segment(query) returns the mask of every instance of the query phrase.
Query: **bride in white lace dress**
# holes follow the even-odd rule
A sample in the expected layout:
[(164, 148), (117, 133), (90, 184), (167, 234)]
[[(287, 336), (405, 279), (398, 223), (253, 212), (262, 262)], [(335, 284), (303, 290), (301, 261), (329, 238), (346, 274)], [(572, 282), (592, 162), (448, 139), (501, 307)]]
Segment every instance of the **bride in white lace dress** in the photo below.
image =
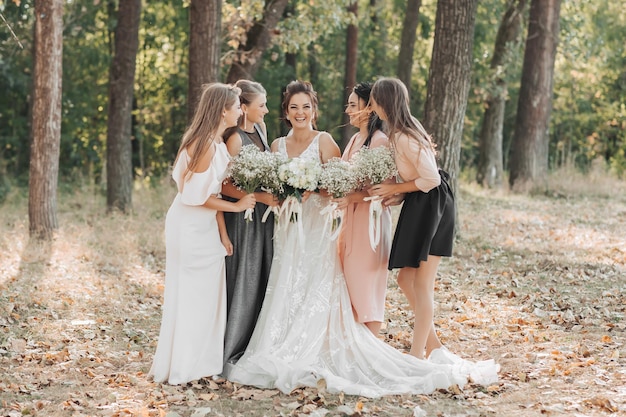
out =
[[(421, 360), (398, 351), (377, 338), (363, 325), (355, 321), (347, 289), (338, 259), (335, 242), (330, 239), (320, 212), (328, 202), (328, 198), (314, 192), (303, 203), (300, 217), (304, 239), (299, 239), (297, 223), (283, 222), (276, 230), (274, 257), (265, 299), (255, 330), (245, 353), (236, 364), (227, 364), (223, 374), (231, 381), (263, 388), (276, 388), (287, 394), (299, 386), (316, 386), (319, 379), (324, 379), (328, 391), (371, 397), (405, 393), (429, 393), (439, 388), (447, 388), (453, 384), (464, 385), (470, 376), (476, 382), (487, 384), (497, 380), (497, 365), (491, 361), (475, 363), (455, 358), (444, 364)], [(292, 131), (288, 136), (277, 139), (272, 144), (272, 149), (288, 156), (323, 161), (339, 155), (339, 149), (328, 133), (313, 130), (317, 105), (316, 95), (309, 83), (294, 81), (287, 86), (283, 109)]]

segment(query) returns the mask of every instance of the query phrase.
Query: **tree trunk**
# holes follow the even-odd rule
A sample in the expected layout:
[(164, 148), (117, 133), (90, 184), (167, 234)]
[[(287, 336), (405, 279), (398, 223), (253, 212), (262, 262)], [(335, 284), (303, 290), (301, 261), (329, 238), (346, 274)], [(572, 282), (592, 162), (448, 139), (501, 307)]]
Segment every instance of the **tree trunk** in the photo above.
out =
[(378, 40), (376, 44), (380, 47), (375, 47), (372, 54), (373, 61), (370, 64), (372, 69), (371, 73), (376, 75), (385, 73), (386, 72), (384, 63), (386, 59), (386, 53), (385, 48), (388, 43), (387, 32), (386, 28), (382, 27), (384, 20), (379, 15), (379, 5), (377, 4), (377, 0), (370, 0), (369, 4), (370, 8), (370, 37)]
[[(345, 105), (352, 90), (352, 89), (356, 84), (358, 57), (358, 26), (354, 24), (350, 24), (347, 28), (346, 37), (346, 53), (345, 70), (344, 89), (343, 102)], [(352, 129), (349, 123), (349, 116), (344, 112), (343, 115), (343, 125), (340, 145), (342, 150), (344, 148), (350, 138)], [(348, 7), (348, 12), (354, 14), (356, 20), (358, 14), (358, 4), (356, 1)]]
[(551, 100), (553, 85), (553, 75), (556, 52), (558, 41), (560, 0), (531, 0), (529, 22), (525, 49), (515, 128), (511, 150), (509, 183), (512, 189), (520, 190), (532, 185), (536, 181), (546, 177), (548, 167), (548, 133), (551, 109)]
[(438, 0), (437, 7), (434, 42), (429, 74), (427, 97), (425, 107), (424, 125), (437, 145), (442, 168), (450, 174), (452, 182), (451, 187), (456, 190), (459, 166), (461, 140), (470, 84), (473, 46), (474, 24), (478, 0)]
[(31, 126), (31, 146), (29, 176), (29, 236), (40, 239), (51, 239), (58, 226), (57, 213), (57, 187), (59, 167), (62, 101), (62, 59), (63, 37), (63, 0), (36, 0), (35, 6), (34, 64), (33, 85), (33, 104)]
[(109, 210), (116, 209), (127, 212), (132, 208), (132, 150), (131, 141), (132, 109), (136, 60), (138, 48), (138, 35), (141, 10), (141, 0), (121, 0), (119, 4), (117, 26), (115, 30), (115, 51), (110, 70), (107, 142), (107, 206)]
[(193, 116), (202, 90), (202, 84), (220, 81), (221, 30), (222, 0), (192, 0), (189, 13), (190, 25), (188, 90), (187, 101), (187, 118), (189, 122)]
[(239, 46), (237, 57), (233, 62), (228, 73), (227, 80), (228, 83), (233, 83), (240, 79), (254, 79), (255, 74), (261, 62), (262, 55), (271, 43), (271, 37), (277, 25), (289, 0), (266, 0), (263, 18), (252, 26), (247, 34), (247, 39), (246, 43)]
[(479, 160), (476, 180), (480, 184), (489, 187), (501, 187), (503, 175), (503, 140), (502, 136), (507, 92), (506, 71), (510, 60), (506, 60), (512, 49), (517, 47), (522, 26), (524, 9), (526, 4), (526, 0), (509, 0), (507, 9), (502, 19), (497, 35), (491, 65), (493, 76), (489, 98), (487, 99), (479, 141), (480, 147)]
[(413, 57), (414, 47), (416, 39), (416, 32), (418, 24), (419, 15), (419, 11), (421, 4), (421, 0), (407, 0), (406, 10), (403, 24), (398, 62), (397, 75), (400, 80), (405, 84), (410, 94)]

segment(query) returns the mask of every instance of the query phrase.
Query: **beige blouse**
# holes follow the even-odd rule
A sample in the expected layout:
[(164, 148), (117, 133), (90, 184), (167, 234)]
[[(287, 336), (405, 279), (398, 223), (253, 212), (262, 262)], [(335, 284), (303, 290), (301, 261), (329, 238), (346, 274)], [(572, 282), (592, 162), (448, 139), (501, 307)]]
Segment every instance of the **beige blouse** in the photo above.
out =
[(396, 136), (396, 140), (394, 141), (395, 159), (399, 175), (403, 182), (413, 181), (419, 190), (426, 193), (432, 189), (440, 185), (441, 179), (438, 169), (434, 153), (427, 144), (421, 145), (414, 139), (402, 134)]

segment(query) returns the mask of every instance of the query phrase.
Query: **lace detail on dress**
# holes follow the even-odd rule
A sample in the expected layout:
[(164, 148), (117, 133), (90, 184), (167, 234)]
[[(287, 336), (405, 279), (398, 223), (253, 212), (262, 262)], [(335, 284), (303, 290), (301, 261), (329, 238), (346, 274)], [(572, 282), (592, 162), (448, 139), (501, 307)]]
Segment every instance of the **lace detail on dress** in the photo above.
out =
[[(305, 239), (299, 239), (298, 226), (292, 222), (275, 232), (274, 256), (264, 303), (252, 337), (245, 353), (235, 365), (227, 364), (224, 375), (232, 381), (264, 388), (276, 388), (287, 394), (299, 386), (316, 386), (318, 379), (325, 379), (328, 391), (372, 397), (391, 394), (414, 393), (429, 393), (439, 388), (447, 388), (454, 384), (465, 385), (468, 377), (467, 369), (456, 365), (429, 362), (401, 353), (377, 338), (362, 324), (356, 323), (334, 242), (329, 237), (324, 218), (319, 212), (325, 200), (317, 194), (313, 194), (303, 203), (301, 220)], [(299, 157), (319, 159), (319, 133)], [(279, 138), (278, 151), (286, 155), (285, 138)]]

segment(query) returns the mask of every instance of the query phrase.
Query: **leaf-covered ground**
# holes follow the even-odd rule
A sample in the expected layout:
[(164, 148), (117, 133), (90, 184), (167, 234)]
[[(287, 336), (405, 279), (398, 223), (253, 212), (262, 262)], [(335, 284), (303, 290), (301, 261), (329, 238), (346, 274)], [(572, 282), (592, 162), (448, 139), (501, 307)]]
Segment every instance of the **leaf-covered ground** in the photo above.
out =
[[(0, 416), (167, 416), (171, 417), (236, 416), (572, 416), (625, 415), (626, 411), (626, 353), (625, 342), (626, 276), (626, 186), (616, 181), (609, 189), (586, 185), (586, 191), (575, 185), (531, 196), (493, 193), (465, 184), (459, 196), (460, 229), (454, 257), (443, 261), (436, 296), (436, 321), (442, 340), (455, 353), (475, 360), (493, 358), (501, 365), (500, 382), (488, 387), (470, 385), (422, 396), (393, 396), (375, 400), (326, 393), (322, 387), (302, 389), (287, 395), (270, 390), (259, 390), (222, 381), (203, 380), (180, 387), (153, 383), (146, 377), (158, 335), (164, 268), (163, 219), (171, 198), (171, 186), (155, 190), (137, 189), (134, 216), (104, 215), (104, 199), (90, 187), (60, 196), (60, 230), (54, 242), (44, 245), (28, 241), (27, 203), (25, 193), (14, 192), (1, 208), (0, 252)], [(408, 348), (412, 321), (404, 299), (392, 278), (389, 282), (387, 317), (383, 338), (401, 351)]]

